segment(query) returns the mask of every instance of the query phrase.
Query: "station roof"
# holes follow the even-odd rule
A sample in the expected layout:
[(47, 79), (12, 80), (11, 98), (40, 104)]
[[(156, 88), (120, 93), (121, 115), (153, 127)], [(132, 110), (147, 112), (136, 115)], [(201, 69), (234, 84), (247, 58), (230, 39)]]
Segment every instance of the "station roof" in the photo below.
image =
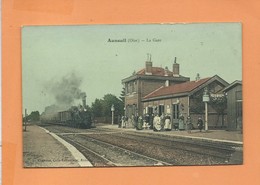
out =
[(228, 86), (223, 89), (224, 92), (230, 91), (229, 90), (238, 85), (242, 85), (242, 81), (237, 80), (233, 82)]
[(219, 76), (215, 75), (215, 76), (202, 79), (195, 81), (190, 81), (182, 83), (172, 85), (168, 86), (162, 86), (144, 97), (143, 96), (143, 101), (147, 101), (155, 99), (166, 98), (173, 96), (176, 96), (187, 95), (193, 92), (205, 87), (208, 84), (216, 80), (218, 81), (225, 86), (226, 86), (229, 84), (221, 78)]

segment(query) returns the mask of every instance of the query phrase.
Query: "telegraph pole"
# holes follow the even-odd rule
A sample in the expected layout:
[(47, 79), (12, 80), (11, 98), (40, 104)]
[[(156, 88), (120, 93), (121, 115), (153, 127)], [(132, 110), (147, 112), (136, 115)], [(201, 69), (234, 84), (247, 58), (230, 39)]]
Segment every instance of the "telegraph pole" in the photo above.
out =
[(24, 131), (26, 131), (27, 117), (27, 109), (25, 109), (24, 123)]

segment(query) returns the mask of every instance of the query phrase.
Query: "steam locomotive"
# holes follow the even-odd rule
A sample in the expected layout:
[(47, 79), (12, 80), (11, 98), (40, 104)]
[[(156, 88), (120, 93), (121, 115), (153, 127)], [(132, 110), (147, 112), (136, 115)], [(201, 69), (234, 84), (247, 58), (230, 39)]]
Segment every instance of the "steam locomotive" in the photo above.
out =
[(83, 107), (82, 105), (78, 106), (73, 106), (70, 108), (66, 110), (60, 111), (45, 111), (40, 117), (41, 122), (44, 123), (59, 124), (77, 128), (91, 128), (92, 124), (92, 120), (90, 111), (88, 109), (87, 111), (86, 102), (86, 97), (84, 97), (83, 100)]
[(57, 112), (47, 113), (43, 113), (41, 116), (41, 122), (44, 123), (61, 124), (66, 125), (71, 127), (80, 128), (91, 128), (92, 124), (91, 114), (89, 110), (83, 109), (80, 107), (73, 106), (68, 110)]

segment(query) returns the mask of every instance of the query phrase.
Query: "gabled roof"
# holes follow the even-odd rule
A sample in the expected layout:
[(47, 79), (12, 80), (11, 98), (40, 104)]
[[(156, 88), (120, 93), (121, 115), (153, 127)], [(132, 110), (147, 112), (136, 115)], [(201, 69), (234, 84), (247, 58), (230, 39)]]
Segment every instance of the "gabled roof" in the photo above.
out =
[(242, 85), (242, 81), (237, 80), (233, 82), (229, 85), (223, 89), (223, 92), (227, 92), (228, 91), (232, 88), (238, 85)]
[(167, 87), (163, 87), (163, 86), (156, 90), (144, 97), (144, 99), (147, 99), (159, 96), (161, 96), (173, 94), (189, 92), (196, 88), (210, 79), (211, 78), (207, 78), (197, 81), (191, 81), (178, 84), (172, 85)]
[(220, 82), (225, 86), (226, 86), (229, 84), (221, 78), (219, 76), (215, 75), (215, 76), (198, 80), (199, 81), (191, 81), (178, 84), (176, 84), (166, 87), (163, 86), (157, 89), (144, 97), (143, 96), (143, 101), (162, 98), (167, 98), (173, 96), (189, 95), (190, 94), (204, 87), (205, 87), (205, 85), (214, 81), (214, 80), (218, 80)]
[[(152, 67), (152, 75), (159, 76), (165, 76), (165, 69), (161, 67)], [(141, 75), (145, 75), (145, 68), (144, 68), (140, 70), (135, 74)], [(173, 74), (172, 72), (168, 70), (168, 72), (167, 70), (168, 76), (172, 76)]]

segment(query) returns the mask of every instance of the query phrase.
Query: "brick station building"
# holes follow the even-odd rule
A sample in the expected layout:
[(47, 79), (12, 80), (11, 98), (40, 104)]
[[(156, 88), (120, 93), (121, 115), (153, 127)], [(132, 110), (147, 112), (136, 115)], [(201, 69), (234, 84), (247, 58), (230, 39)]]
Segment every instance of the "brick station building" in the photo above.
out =
[[(200, 95), (202, 102), (202, 95), (205, 87), (209, 89), (209, 95), (214, 96), (223, 95), (223, 89), (229, 85), (227, 82), (220, 77), (216, 75), (215, 76), (201, 79), (198, 75), (194, 81), (190, 81), (190, 77), (185, 77), (180, 74), (180, 66), (176, 61), (176, 56), (172, 67), (172, 71), (167, 68), (157, 67), (153, 67), (151, 58), (145, 62), (145, 67), (131, 76), (121, 80), (125, 87), (125, 115), (129, 117), (133, 115), (138, 116), (136, 115), (152, 114), (156, 113), (160, 115), (163, 114), (169, 114), (173, 124), (179, 121), (178, 120), (181, 113), (185, 118), (190, 115), (194, 123), (200, 115), (204, 120), (204, 114), (200, 114), (196, 113), (196, 101)], [(214, 126), (228, 126), (222, 124), (227, 124), (226, 121), (223, 123), (216, 111), (211, 107), (209, 105), (208, 114), (208, 119), (209, 127)], [(226, 114), (224, 118), (226, 119)]]
[(157, 67), (153, 67), (152, 62), (150, 57), (145, 63), (145, 67), (137, 72), (131, 76), (121, 80), (125, 87), (125, 115), (129, 117), (132, 115), (143, 115), (143, 111), (144, 107), (142, 102), (143, 98), (155, 90), (165, 85), (169, 86), (170, 85), (178, 84), (189, 81), (190, 79), (179, 74), (180, 68), (179, 70), (179, 65), (176, 61), (176, 56), (172, 67), (172, 71), (167, 68)]

